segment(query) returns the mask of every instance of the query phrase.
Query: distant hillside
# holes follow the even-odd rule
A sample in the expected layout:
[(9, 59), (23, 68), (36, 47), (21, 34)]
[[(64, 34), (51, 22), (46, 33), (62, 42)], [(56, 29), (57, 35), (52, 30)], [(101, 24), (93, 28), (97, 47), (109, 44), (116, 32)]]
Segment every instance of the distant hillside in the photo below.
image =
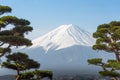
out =
[(61, 75), (57, 76), (52, 80), (110, 80), (109, 76), (108, 78), (107, 76), (106, 78), (101, 76), (97, 74), (81, 74), (77, 75), (73, 75), (75, 76), (71, 75)]
[(5, 76), (0, 76), (0, 80), (15, 80), (15, 76), (13, 75), (3, 75)]
[[(108, 77), (106, 78), (101, 76), (97, 74), (85, 74), (71, 75), (66, 75), (62, 74), (64, 75), (58, 75), (54, 76), (53, 80), (110, 80), (110, 78)], [(3, 75), (5, 76), (0, 76), (0, 80), (15, 80), (14, 75)], [(41, 79), (44, 80), (50, 80), (47, 78), (43, 78), (45, 79)]]

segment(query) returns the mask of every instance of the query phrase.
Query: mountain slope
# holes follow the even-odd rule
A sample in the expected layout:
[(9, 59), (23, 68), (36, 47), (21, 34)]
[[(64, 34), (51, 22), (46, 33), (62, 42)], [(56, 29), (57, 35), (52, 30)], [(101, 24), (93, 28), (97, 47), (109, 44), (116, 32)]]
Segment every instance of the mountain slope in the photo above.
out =
[(50, 49), (58, 50), (61, 49), (76, 45), (91, 46), (95, 43), (93, 42), (95, 42), (90, 33), (81, 29), (77, 26), (72, 24), (67, 24), (69, 25), (63, 25), (57, 28), (43, 36), (38, 38), (34, 40), (33, 41), (33, 46), (30, 47), (32, 48), (39, 47), (43, 47), (44, 50), (47, 51)]

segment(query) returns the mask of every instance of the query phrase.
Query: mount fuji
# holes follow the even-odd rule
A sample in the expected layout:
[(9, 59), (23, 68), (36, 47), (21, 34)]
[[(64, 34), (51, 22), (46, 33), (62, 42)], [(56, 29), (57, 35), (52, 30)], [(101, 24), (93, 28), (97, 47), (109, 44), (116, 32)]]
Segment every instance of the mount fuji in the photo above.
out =
[(95, 42), (95, 41), (92, 37), (90, 33), (82, 29), (81, 30), (78, 26), (71, 24), (67, 24), (69, 25), (63, 25), (57, 28), (43, 36), (33, 40), (32, 43), (33, 41), (33, 46), (32, 46), (29, 48), (41, 47), (39, 46), (43, 47), (44, 50), (47, 51), (50, 49), (52, 49), (57, 50), (62, 49), (76, 45), (87, 46), (92, 46)]

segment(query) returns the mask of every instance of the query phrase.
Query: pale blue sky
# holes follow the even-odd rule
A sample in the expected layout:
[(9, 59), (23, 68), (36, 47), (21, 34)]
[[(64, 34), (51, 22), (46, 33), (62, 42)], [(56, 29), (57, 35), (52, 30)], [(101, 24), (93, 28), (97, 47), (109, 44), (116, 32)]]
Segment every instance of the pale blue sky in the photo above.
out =
[[(30, 38), (32, 38), (37, 37), (61, 25), (66, 24), (72, 23), (73, 24), (77, 25), (81, 28), (86, 30), (92, 33), (93, 32), (95, 31), (98, 25), (103, 23), (107, 23), (114, 20), (120, 20), (120, 0), (0, 0), (0, 4), (3, 5), (7, 5), (9, 6), (13, 9), (12, 14), (18, 17), (28, 19), (30, 22), (31, 20), (31, 25), (33, 26), (34, 30), (29, 36), (33, 35), (35, 36)], [(11, 15), (10, 13), (9, 15)]]

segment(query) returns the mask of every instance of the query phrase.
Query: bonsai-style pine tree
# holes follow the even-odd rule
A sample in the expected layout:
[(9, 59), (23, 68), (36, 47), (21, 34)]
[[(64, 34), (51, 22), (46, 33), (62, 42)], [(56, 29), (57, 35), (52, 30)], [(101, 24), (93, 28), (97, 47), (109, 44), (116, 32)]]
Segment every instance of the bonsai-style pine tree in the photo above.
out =
[[(46, 77), (52, 78), (51, 75), (52, 77), (52, 72), (50, 71), (51, 72), (47, 71), (44, 71), (36, 70), (31, 73), (31, 72), (29, 73), (28, 70), (33, 69), (38, 69), (40, 66), (41, 65), (37, 62), (31, 59), (29, 59), (28, 55), (27, 55), (24, 53), (19, 52), (17, 53), (10, 54), (11, 52), (11, 47), (14, 46), (18, 47), (19, 46), (31, 46), (32, 44), (30, 40), (26, 38), (25, 39), (25, 34), (29, 34), (27, 33), (31, 31), (34, 29), (30, 26), (30, 22), (28, 20), (16, 17), (17, 16), (9, 16), (11, 15), (7, 16), (6, 16), (2, 14), (9, 13), (13, 10), (8, 6), (4, 6), (0, 5), (0, 58), (5, 55), (6, 55), (7, 61), (5, 62), (3, 62), (2, 66), (6, 68), (12, 69), (17, 71), (17, 76), (16, 80), (22, 80), (22, 78), (26, 77), (28, 77), (23, 80), (37, 80), (41, 78)], [(24, 74), (28, 74), (26, 75), (28, 76), (23, 76)], [(33, 78), (36, 76), (36, 79)], [(27, 75), (29, 74), (29, 76)], [(27, 73), (26, 72), (27, 70)]]
[(31, 41), (29, 39), (25, 38), (25, 34), (26, 34), (31, 31), (33, 30), (31, 26), (29, 26), (30, 24), (31, 23), (27, 20), (20, 18), (15, 17), (17, 16), (5, 16), (2, 14), (9, 13), (13, 10), (8, 6), (4, 6), (0, 5), (0, 58), (6, 54), (10, 53), (11, 51), (11, 47), (14, 46), (18, 47), (19, 46), (28, 46), (32, 45)]
[[(29, 58), (27, 54), (19, 52), (16, 53), (14, 53), (6, 56), (7, 59), (5, 63), (4, 61), (2, 64), (3, 67), (10, 69), (16, 70), (17, 71), (17, 75), (16, 80), (41, 80), (43, 78), (47, 77), (52, 80), (52, 74), (53, 76), (52, 71), (44, 70), (37, 70), (40, 66), (40, 65), (37, 61), (33, 61), (35, 60)], [(36, 70), (28, 71), (31, 69), (35, 69)]]
[[(2, 66), (6, 68), (16, 70), (17, 72), (17, 76), (20, 76), (22, 72), (23, 71), (33, 69), (37, 69), (41, 66), (40, 65), (38, 62), (31, 59), (29, 59), (28, 55), (24, 53), (18, 52), (16, 53), (14, 53), (10, 55), (6, 56), (7, 60), (7, 61), (2, 63)], [(18, 78), (17, 80), (19, 80)]]
[(108, 76), (112, 78), (114, 78), (114, 80), (116, 80), (120, 79), (120, 72), (119, 74), (120, 66), (120, 51), (119, 53), (120, 49), (120, 21), (113, 21), (108, 24), (105, 24), (99, 25), (95, 33), (93, 33), (93, 37), (96, 38), (96, 43), (97, 44), (93, 45), (93, 49), (96, 50), (101, 50), (105, 51), (109, 53), (113, 53), (111, 54), (115, 55), (115, 60), (113, 59), (109, 60), (108, 59), (106, 63), (104, 62), (103, 62), (102, 58), (98, 58), (90, 59), (88, 61), (89, 64), (92, 64), (97, 66), (101, 66), (103, 69), (103, 71), (98, 72), (103, 76)]

